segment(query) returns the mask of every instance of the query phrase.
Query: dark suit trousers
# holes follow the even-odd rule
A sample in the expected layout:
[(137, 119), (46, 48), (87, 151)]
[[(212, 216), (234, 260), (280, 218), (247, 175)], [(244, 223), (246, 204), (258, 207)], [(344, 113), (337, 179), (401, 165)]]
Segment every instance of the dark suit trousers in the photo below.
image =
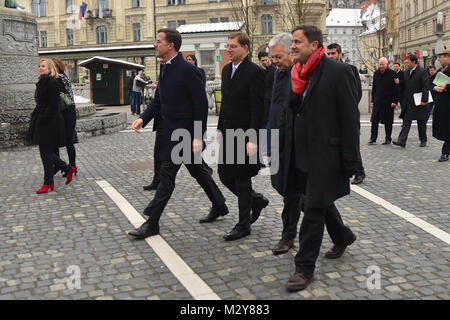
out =
[(352, 233), (351, 231), (343, 222), (339, 212), (334, 204), (333, 204), (325, 208), (307, 208), (302, 221), (299, 234), (299, 250), (295, 257), (296, 272), (302, 272), (308, 274), (314, 273), (315, 264), (319, 254), (323, 237), (324, 227), (325, 225), (332, 241), (335, 245), (344, 244), (351, 237)]
[[(167, 204), (172, 194), (175, 187), (175, 181), (177, 173), (181, 166), (173, 163), (170, 161), (162, 161), (160, 171), (160, 180), (153, 199), (144, 210), (144, 214), (149, 216), (148, 220), (152, 225), (157, 225), (165, 207)], [(226, 202), (221, 192), (209, 173), (206, 167), (202, 164), (185, 164), (191, 176), (195, 178), (198, 183), (202, 188), (214, 206), (221, 206)]]
[(154, 148), (154, 172), (153, 179), (152, 183), (156, 183), (155, 184), (159, 183), (160, 179), (160, 170), (162, 161), (160, 159), (159, 152), (160, 154), (161, 134), (161, 130), (159, 127), (156, 131), (155, 141)]
[[(371, 125), (371, 134), (370, 141), (376, 141), (378, 136), (378, 127), (381, 120), (378, 114), (374, 116), (374, 118)], [(386, 139), (391, 140), (392, 140), (391, 136), (393, 127), (392, 123), (386, 123), (384, 124), (385, 128)]]
[(282, 239), (289, 240), (294, 240), (296, 236), (297, 232), (297, 227), (301, 212), (302, 206), (301, 202), (303, 198), (300, 192), (295, 193), (284, 197), (284, 205), (282, 213), (282, 220), (283, 224)]
[(234, 194), (238, 197), (239, 218), (239, 222), (235, 227), (241, 230), (250, 228), (251, 213), (252, 205), (254, 199), (262, 197), (262, 195), (254, 191), (252, 187), (252, 183), (251, 178), (240, 179), (219, 174), (219, 177), (222, 183)]
[[(398, 142), (405, 144), (407, 144), (406, 143), (411, 126), (412, 122), (411, 120), (404, 120), (402, 128), (398, 138)], [(426, 128), (426, 120), (417, 120), (418, 128), (419, 138), (421, 142), (425, 142), (427, 141)]]

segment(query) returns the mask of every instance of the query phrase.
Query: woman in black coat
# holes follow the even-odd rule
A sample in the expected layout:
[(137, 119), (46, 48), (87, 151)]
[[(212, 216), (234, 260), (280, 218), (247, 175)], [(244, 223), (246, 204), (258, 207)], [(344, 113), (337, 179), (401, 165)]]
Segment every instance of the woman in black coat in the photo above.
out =
[[(67, 151), (70, 165), (76, 168), (76, 150), (74, 144), (79, 142), (78, 140), (75, 128), (76, 126), (76, 111), (74, 99), (74, 95), (72, 89), (70, 81), (64, 72), (65, 70), (65, 65), (60, 59), (56, 58), (52, 58), (52, 60), (55, 64), (58, 71), (58, 75), (57, 79), (61, 85), (61, 91), (70, 97), (72, 104), (66, 109), (61, 112), (64, 119), (65, 127), (66, 142), (65, 144)], [(57, 149), (57, 153), (59, 156), (59, 149)], [(62, 176), (66, 176), (65, 174)]]
[(44, 169), (44, 184), (36, 193), (47, 193), (50, 189), (54, 191), (54, 185), (53, 176), (56, 169), (61, 170), (67, 174), (66, 184), (70, 183), (72, 179), (72, 174), (76, 172), (77, 170), (60, 159), (55, 150), (66, 143), (64, 121), (58, 105), (61, 89), (61, 85), (56, 78), (58, 74), (54, 63), (49, 59), (41, 59), (39, 62), (39, 72), (40, 76), (36, 88), (35, 96), (37, 105), (32, 114), (28, 136), (28, 140), (35, 144), (39, 145), (40, 153)]

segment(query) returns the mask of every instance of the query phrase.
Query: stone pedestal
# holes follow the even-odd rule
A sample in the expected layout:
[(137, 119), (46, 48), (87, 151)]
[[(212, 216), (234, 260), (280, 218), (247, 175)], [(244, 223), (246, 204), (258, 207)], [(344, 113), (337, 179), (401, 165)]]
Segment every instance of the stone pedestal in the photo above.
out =
[(16, 146), (25, 144), (24, 138), (27, 131), (31, 113), (35, 106), (34, 94), (35, 90), (35, 84), (39, 77), (38, 68), (38, 42), (37, 23), (36, 18), (33, 14), (22, 11), (0, 7), (0, 115), (0, 148)]

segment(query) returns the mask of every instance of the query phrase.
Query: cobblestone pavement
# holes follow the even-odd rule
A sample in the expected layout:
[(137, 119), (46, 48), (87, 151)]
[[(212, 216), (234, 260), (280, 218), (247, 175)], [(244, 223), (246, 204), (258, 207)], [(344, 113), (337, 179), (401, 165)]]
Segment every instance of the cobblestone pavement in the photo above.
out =
[[(152, 176), (153, 132), (147, 131), (141, 135), (125, 132), (91, 138), (76, 145), (79, 173), (68, 187), (59, 175), (55, 178), (55, 191), (45, 195), (38, 195), (34, 192), (42, 185), (43, 171), (37, 147), (31, 147), (0, 152), (0, 257), (0, 299), (192, 299), (191, 295), (170, 271), (145, 241), (133, 241), (126, 233), (133, 228), (114, 202), (105, 194), (95, 181), (106, 180), (141, 213), (155, 193), (142, 190), (142, 186), (149, 183)], [(177, 187), (161, 219), (161, 236), (221, 299), (450, 299), (450, 246), (443, 241), (354, 192), (336, 202), (345, 222), (357, 234), (358, 239), (339, 260), (327, 260), (322, 256), (332, 245), (326, 232), (316, 270), (316, 280), (305, 290), (298, 293), (288, 293), (283, 285), (294, 272), (294, 250), (280, 256), (271, 256), (271, 249), (280, 238), (282, 199), (271, 187), (268, 176), (259, 176), (253, 179), (256, 191), (264, 193), (271, 202), (253, 226), (251, 236), (232, 242), (223, 241), (222, 236), (237, 223), (237, 200), (221, 183), (215, 171), (213, 176), (227, 199), (231, 214), (212, 224), (199, 224), (198, 219), (206, 215), (210, 207), (209, 200), (183, 166), (177, 177)], [(367, 146), (370, 127), (362, 125), (361, 150), (367, 177), (361, 187), (446, 232), (450, 233), (450, 163), (437, 163), (442, 143), (431, 137), (431, 126), (428, 127), (429, 142), (427, 148), (419, 148), (416, 125), (412, 127), (406, 150), (392, 145), (382, 146), (383, 128), (377, 145)], [(367, 271), (374, 266), (380, 268), (380, 288), (369, 289), (367, 283), (372, 274)], [(80, 270), (80, 288), (70, 289), (71, 265)], [(393, 137), (398, 135), (400, 127), (395, 125)], [(210, 124), (217, 120), (212, 116)]]

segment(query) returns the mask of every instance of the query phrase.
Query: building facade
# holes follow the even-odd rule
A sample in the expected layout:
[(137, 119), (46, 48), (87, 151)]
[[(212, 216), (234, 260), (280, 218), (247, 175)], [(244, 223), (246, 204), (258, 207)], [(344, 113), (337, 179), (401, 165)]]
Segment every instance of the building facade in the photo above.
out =
[[(164, 27), (175, 28), (188, 24), (220, 23), (240, 21), (249, 24), (253, 41), (253, 60), (257, 55), (258, 51), (267, 49), (268, 42), (277, 33), (288, 31), (299, 22), (317, 25), (325, 32), (325, 20), (329, 10), (329, 0), (251, 0), (244, 2), (237, 0), (51, 0), (15, 0), (19, 4), (25, 6), (26, 10), (38, 16), (38, 28), (40, 51), (41, 56), (58, 56), (67, 63), (69, 76), (75, 83), (87, 78), (85, 71), (77, 69), (78, 62), (94, 56), (104, 56), (110, 58), (126, 60), (131, 62), (146, 65), (146, 71), (153, 79), (157, 76), (158, 64), (155, 58), (153, 44), (157, 30)], [(84, 17), (80, 20), (79, 9), (84, 2), (87, 6)], [(246, 20), (242, 4), (247, 4), (250, 13)], [(297, 11), (298, 5), (303, 9)]]
[(343, 61), (353, 65), (360, 69), (361, 67), (360, 43), (359, 36), (365, 29), (362, 24), (361, 17), (361, 9), (346, 9), (337, 8), (332, 9), (326, 20), (326, 24), (328, 36), (326, 44), (337, 43), (341, 45), (343, 53)]

